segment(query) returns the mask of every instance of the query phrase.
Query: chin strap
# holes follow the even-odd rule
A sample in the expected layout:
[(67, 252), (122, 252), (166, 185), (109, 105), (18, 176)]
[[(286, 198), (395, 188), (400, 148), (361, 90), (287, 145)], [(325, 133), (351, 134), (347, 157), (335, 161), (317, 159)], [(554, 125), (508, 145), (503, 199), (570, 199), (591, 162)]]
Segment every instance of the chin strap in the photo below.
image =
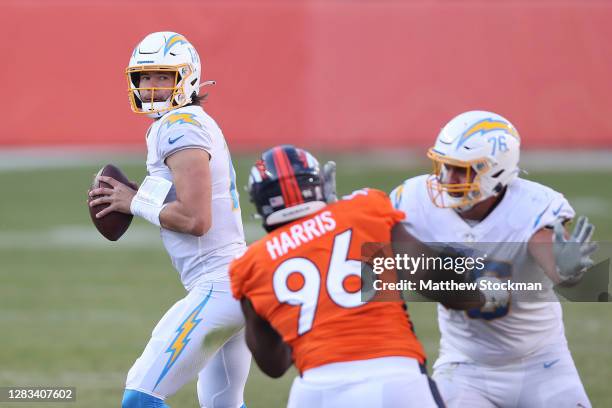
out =
[(216, 85), (216, 81), (214, 80), (209, 80), (205, 81), (201, 84), (198, 86), (201, 88), (205, 86), (212, 86)]

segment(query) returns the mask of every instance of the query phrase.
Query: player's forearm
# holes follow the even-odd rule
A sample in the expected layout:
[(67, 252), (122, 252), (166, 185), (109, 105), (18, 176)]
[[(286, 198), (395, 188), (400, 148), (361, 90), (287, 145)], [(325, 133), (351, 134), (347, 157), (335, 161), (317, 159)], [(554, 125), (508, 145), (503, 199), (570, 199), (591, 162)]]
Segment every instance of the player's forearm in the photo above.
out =
[(245, 319), (245, 337), (247, 345), (251, 352), (259, 368), (267, 375), (273, 378), (281, 377), (289, 368), (292, 364), (292, 352), (290, 347), (284, 342), (282, 338), (270, 324), (256, 313), (250, 301), (246, 298), (241, 298), (241, 306)]
[[(478, 290), (474, 291), (469, 290), (461, 291), (447, 291), (418, 289), (417, 292), (431, 300), (438, 302), (449, 308), (459, 310), (467, 310), (481, 307), (484, 303), (484, 297)], [(400, 222), (392, 229), (392, 242), (393, 252), (400, 255), (417, 258), (419, 257), (432, 258), (444, 256), (440, 251), (432, 248), (413, 237)], [(453, 281), (460, 283), (465, 282), (465, 274), (449, 273), (445, 270), (429, 269), (422, 268), (405, 271), (400, 268), (396, 268), (399, 279), (415, 281), (420, 289), (419, 281), (425, 281), (440, 282)]]
[(272, 343), (270, 338), (259, 332), (246, 337), (252, 341), (247, 340), (247, 344), (259, 368), (267, 375), (273, 378), (279, 378), (287, 371), (292, 364), (291, 351), (285, 343), (276, 339)]
[(273, 378), (281, 377), (289, 368), (292, 364), (291, 350), (274, 329), (268, 323), (259, 320), (255, 321), (247, 319), (246, 330), (246, 342), (259, 368), (267, 375)]
[(174, 201), (163, 208), (159, 215), (159, 219), (162, 227), (177, 232), (189, 234), (196, 236), (201, 236), (207, 233), (211, 226), (211, 217), (209, 211), (190, 211), (184, 204), (179, 201)]
[(420, 294), (430, 299), (440, 303), (447, 308), (457, 310), (461, 310), (480, 309), (485, 303), (485, 299), (483, 294), (478, 290), (474, 291), (470, 290), (460, 291), (419, 291)]
[(558, 284), (562, 282), (562, 280), (557, 271), (553, 250), (552, 230), (548, 228), (543, 228), (534, 234), (529, 241), (528, 246), (528, 251), (532, 257), (554, 284)]
[[(475, 308), (479, 308), (483, 306), (485, 302), (485, 296), (478, 290), (431, 290), (419, 289), (418, 292), (429, 299), (440, 303), (447, 308), (458, 310), (469, 310)], [(459, 274), (452, 272), (432, 270), (416, 274), (418, 280), (437, 282), (455, 282), (458, 284), (466, 283), (465, 274)], [(422, 286), (416, 285), (420, 288)]]

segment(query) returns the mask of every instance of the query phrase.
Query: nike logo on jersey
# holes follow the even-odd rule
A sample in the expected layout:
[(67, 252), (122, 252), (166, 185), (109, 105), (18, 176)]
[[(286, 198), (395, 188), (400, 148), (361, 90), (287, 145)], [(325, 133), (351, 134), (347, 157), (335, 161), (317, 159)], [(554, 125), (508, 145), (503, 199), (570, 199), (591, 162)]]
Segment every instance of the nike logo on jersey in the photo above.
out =
[(561, 204), (557, 210), (553, 211), (553, 215), (556, 216), (558, 215), (561, 210), (563, 206), (563, 204)]
[(554, 360), (550, 362), (545, 363), (543, 364), (544, 368), (549, 368), (551, 367), (560, 361), (560, 359), (555, 359), (557, 360)]
[(541, 219), (544, 214), (550, 207), (552, 203), (549, 203), (546, 207), (537, 217), (533, 225), (533, 228), (535, 228), (539, 223)]
[(185, 135), (181, 135), (181, 136), (174, 138), (175, 139), (169, 138), (168, 140), (169, 144), (173, 144), (184, 136)]

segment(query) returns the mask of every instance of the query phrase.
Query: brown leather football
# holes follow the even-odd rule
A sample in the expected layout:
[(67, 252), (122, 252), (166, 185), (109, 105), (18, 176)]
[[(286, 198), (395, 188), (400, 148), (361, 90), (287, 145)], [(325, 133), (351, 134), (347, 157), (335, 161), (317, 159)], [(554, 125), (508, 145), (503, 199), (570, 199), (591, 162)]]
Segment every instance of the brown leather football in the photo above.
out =
[[(110, 204), (105, 203), (90, 207), (88, 206), (91, 219), (98, 231), (110, 241), (116, 241), (128, 230), (134, 215), (117, 212), (112, 212), (101, 218), (96, 218), (95, 215)], [(90, 190), (101, 187), (112, 188), (110, 184), (100, 181), (98, 176), (106, 176), (114, 178), (116, 180), (133, 188), (136, 187), (128, 179), (120, 169), (112, 164), (108, 164), (101, 169), (96, 175), (94, 179)], [(100, 196), (88, 197), (88, 202), (98, 197)]]

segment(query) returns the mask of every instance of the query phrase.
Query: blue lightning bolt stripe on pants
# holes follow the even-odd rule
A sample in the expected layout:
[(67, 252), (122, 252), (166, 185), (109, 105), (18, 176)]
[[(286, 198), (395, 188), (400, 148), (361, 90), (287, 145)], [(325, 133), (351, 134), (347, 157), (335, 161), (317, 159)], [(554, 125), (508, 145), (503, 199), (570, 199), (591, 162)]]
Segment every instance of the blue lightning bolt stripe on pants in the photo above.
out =
[(176, 336), (166, 351), (169, 355), (167, 362), (155, 385), (155, 389), (181, 355), (190, 340), (190, 336), (202, 319), (198, 317), (200, 313), (210, 298), (212, 291), (212, 286), (202, 302), (198, 305), (192, 311), (179, 326), (176, 332)]
[[(244, 341), (244, 331), (239, 329), (245, 325), (239, 303), (231, 295), (229, 282), (216, 282), (198, 285), (168, 310), (152, 332), (152, 336), (144, 351), (129, 371), (126, 383), (126, 389), (141, 392), (163, 400), (172, 395), (188, 382), (198, 378), (198, 395), (201, 406), (209, 408), (221, 407), (236, 408), (243, 404), (243, 391), (250, 365), (251, 357)], [(206, 355), (204, 347), (204, 339), (210, 332), (226, 327), (236, 327), (236, 333), (224, 344), (210, 355)]]

